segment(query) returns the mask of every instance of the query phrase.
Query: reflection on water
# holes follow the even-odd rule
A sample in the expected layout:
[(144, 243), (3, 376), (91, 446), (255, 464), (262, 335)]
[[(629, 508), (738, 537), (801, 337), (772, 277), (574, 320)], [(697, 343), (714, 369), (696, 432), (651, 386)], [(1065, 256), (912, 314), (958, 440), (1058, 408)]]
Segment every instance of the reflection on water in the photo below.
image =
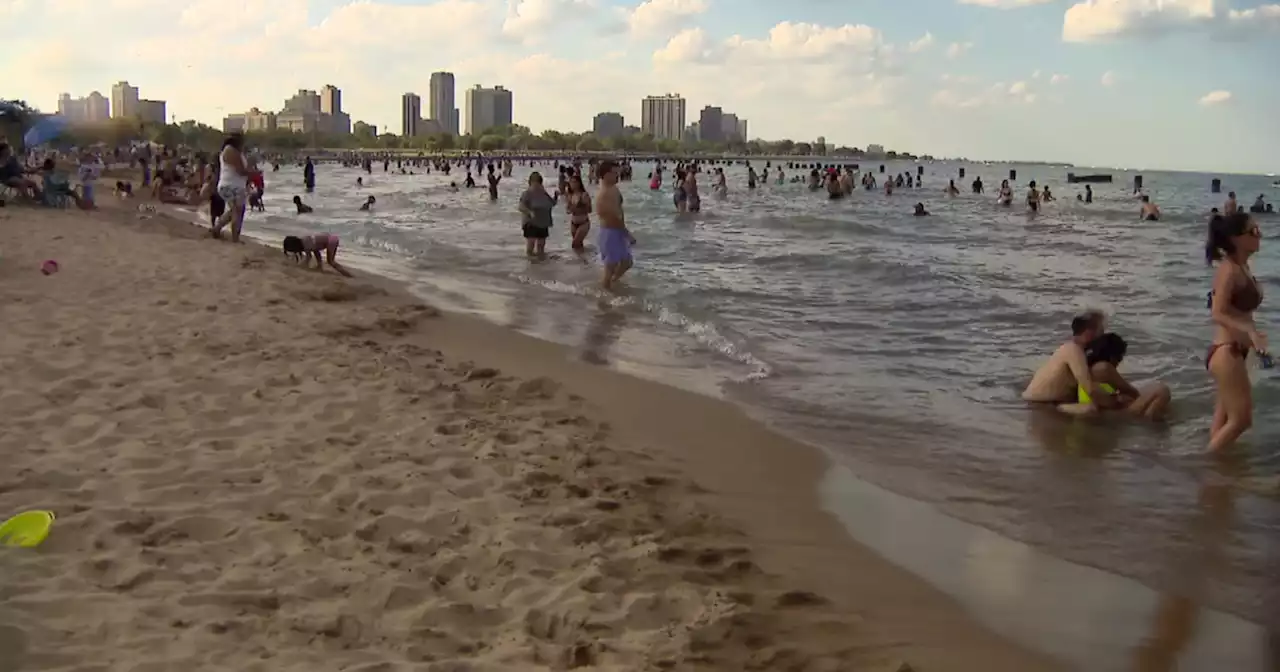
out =
[(599, 365), (608, 365), (610, 351), (620, 338), (626, 323), (625, 313), (610, 306), (606, 301), (597, 302), (597, 308), (592, 314), (581, 345), (581, 357), (583, 361)]
[(1272, 670), (1274, 637), (1268, 637), (1263, 629), (1238, 617), (1204, 607), (1208, 576), (1220, 568), (1223, 531), (1232, 509), (1232, 489), (1220, 483), (1202, 488), (1199, 514), (1186, 521), (1183, 532), (1191, 539), (1191, 553), (1169, 560), (1181, 590), (1161, 594), (1122, 576), (1059, 559), (979, 527), (947, 517), (929, 505), (894, 494), (863, 481), (844, 466), (833, 465), (820, 486), (826, 505), (854, 536), (892, 562), (904, 566), (961, 602), (971, 613), (999, 633), (1032, 648), (1039, 649), (1079, 669), (1095, 671), (1182, 672), (1262, 672)]

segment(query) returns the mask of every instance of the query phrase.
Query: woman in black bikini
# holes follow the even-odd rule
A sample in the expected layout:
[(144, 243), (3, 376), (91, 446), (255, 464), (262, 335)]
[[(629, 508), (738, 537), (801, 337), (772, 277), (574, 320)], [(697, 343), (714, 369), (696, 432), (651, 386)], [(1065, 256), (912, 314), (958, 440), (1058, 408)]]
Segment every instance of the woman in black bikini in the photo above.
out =
[(591, 198), (585, 189), (580, 174), (574, 173), (568, 181), (568, 189), (567, 208), (570, 220), (570, 228), (572, 239), (572, 248), (576, 251), (582, 251), (584, 247), (584, 241), (590, 229), (590, 216), (593, 208)]
[(1246, 366), (1247, 355), (1252, 348), (1262, 354), (1267, 353), (1267, 339), (1256, 328), (1253, 317), (1263, 298), (1258, 283), (1249, 270), (1248, 259), (1260, 249), (1261, 231), (1248, 214), (1235, 213), (1213, 218), (1209, 224), (1205, 250), (1207, 263), (1221, 262), (1215, 272), (1209, 304), (1215, 328), (1213, 341), (1208, 350), (1206, 366), (1217, 387), (1217, 396), (1209, 446), (1211, 451), (1219, 451), (1228, 447), (1251, 426), (1253, 409), (1251, 384)]

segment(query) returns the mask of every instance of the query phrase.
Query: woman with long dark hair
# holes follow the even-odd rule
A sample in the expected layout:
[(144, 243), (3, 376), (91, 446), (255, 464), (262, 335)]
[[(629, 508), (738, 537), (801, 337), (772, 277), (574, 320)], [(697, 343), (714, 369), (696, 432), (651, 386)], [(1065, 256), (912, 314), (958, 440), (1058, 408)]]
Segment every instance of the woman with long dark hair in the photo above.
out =
[(1229, 213), (1211, 218), (1205, 248), (1206, 262), (1211, 265), (1217, 262), (1209, 304), (1214, 325), (1213, 341), (1208, 350), (1206, 366), (1216, 385), (1217, 395), (1209, 446), (1211, 451), (1220, 451), (1230, 446), (1251, 427), (1253, 407), (1251, 384), (1246, 364), (1250, 350), (1255, 350), (1261, 355), (1267, 355), (1267, 339), (1256, 327), (1253, 316), (1263, 299), (1261, 288), (1249, 269), (1249, 258), (1260, 249), (1261, 232), (1255, 221), (1245, 213)]

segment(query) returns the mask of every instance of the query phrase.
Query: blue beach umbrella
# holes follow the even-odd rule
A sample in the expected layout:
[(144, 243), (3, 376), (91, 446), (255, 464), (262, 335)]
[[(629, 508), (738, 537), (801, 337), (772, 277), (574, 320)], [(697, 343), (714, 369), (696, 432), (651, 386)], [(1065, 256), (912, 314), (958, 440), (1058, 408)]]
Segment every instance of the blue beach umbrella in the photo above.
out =
[(67, 120), (60, 116), (50, 116), (37, 121), (25, 134), (23, 140), (25, 146), (34, 147), (51, 141), (61, 134), (67, 125)]

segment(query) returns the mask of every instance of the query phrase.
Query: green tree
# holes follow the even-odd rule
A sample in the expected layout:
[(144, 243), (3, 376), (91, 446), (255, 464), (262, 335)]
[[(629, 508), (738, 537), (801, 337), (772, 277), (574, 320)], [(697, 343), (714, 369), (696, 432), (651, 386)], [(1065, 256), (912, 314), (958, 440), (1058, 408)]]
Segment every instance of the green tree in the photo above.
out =
[(576, 144), (576, 149), (580, 151), (601, 151), (604, 147), (600, 140), (592, 134), (588, 134), (580, 137), (580, 138)]
[(795, 143), (789, 153), (790, 153), (802, 156), (809, 156), (813, 155), (813, 148), (811, 144), (803, 142)]
[(479, 150), (488, 152), (503, 148), (505, 145), (505, 137), (498, 135), (486, 134), (480, 138), (477, 144)]

